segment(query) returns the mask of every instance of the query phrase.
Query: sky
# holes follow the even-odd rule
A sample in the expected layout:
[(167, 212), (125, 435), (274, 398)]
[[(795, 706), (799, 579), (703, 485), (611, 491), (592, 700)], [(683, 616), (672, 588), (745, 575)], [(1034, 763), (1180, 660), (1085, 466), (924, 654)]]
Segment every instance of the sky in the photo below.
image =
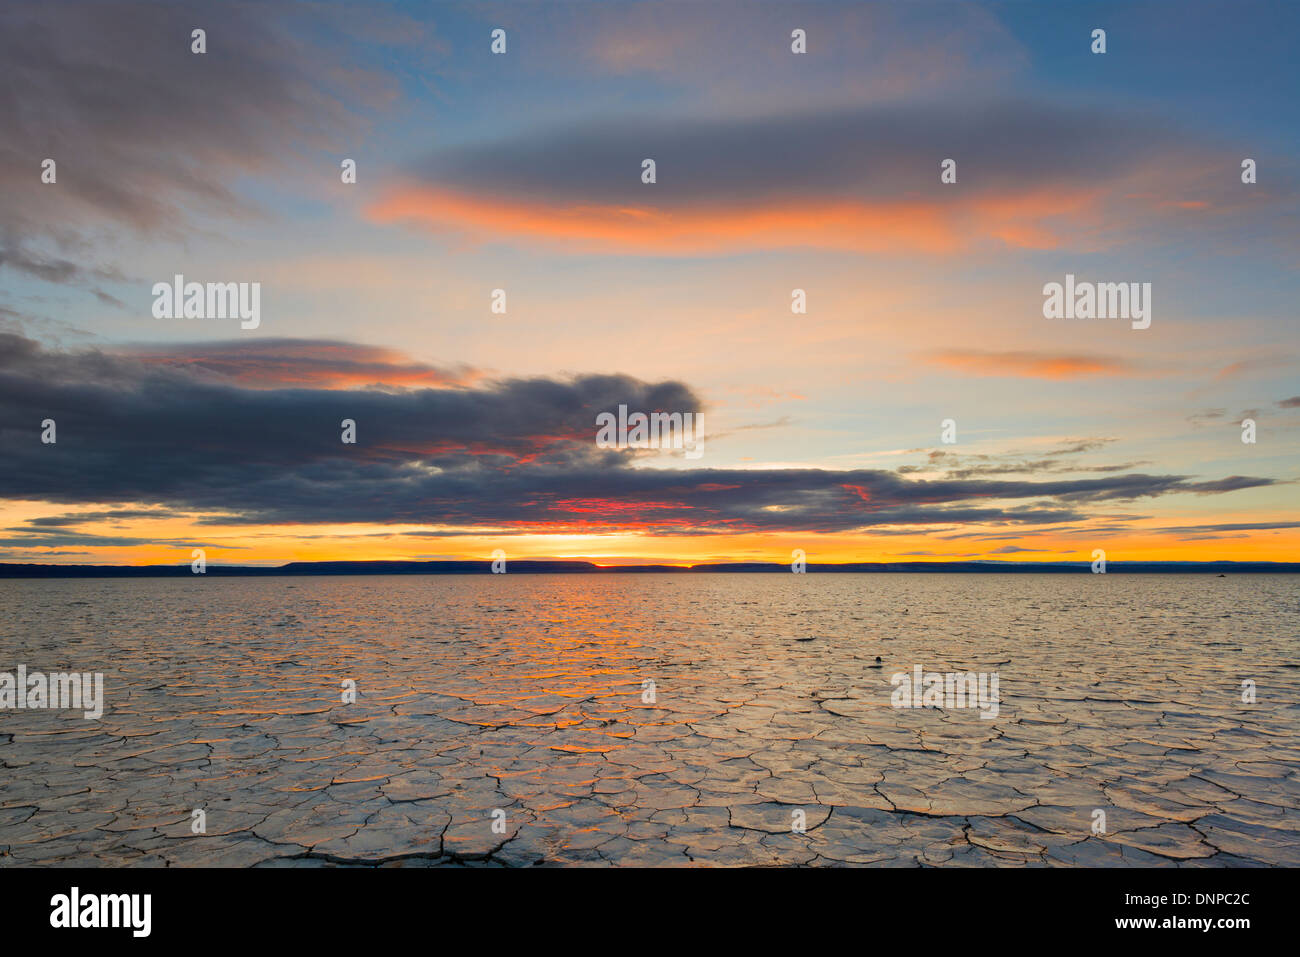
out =
[[(188, 564), (196, 547), (218, 565), (349, 559), (582, 558), (603, 562), (807, 561), (1070, 560), (1300, 560), (1295, 480), (1300, 476), (1298, 5), (1266, 2), (1106, 3), (40, 3), (10, 0), (0, 10), (0, 562)], [(1150, 327), (1121, 318), (1045, 318), (1044, 287), (1076, 281), (1150, 284)], [(701, 453), (598, 445), (597, 415), (618, 409), (699, 415)], [(156, 283), (259, 283), (259, 319), (158, 317)]]

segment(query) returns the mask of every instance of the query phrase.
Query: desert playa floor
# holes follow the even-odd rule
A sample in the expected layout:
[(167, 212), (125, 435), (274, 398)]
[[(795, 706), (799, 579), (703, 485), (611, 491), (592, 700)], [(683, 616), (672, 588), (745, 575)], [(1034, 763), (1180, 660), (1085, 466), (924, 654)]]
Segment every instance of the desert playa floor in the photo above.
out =
[[(65, 711), (0, 711), (0, 865), (100, 864), (109, 866), (502, 865), (1300, 866), (1300, 682), (1296, 645), (1299, 581), (1281, 575), (1212, 580), (1178, 576), (817, 576), (482, 576), (480, 577), (2, 582), (4, 668), (104, 671), (106, 710), (98, 722)], [(1000, 712), (892, 708), (889, 675), (914, 667), (1000, 673)], [(1240, 700), (1246, 678), (1258, 688), (1254, 705)], [(356, 682), (356, 703), (342, 702), (342, 682)], [(193, 833), (194, 810), (204, 811), (206, 833)]]

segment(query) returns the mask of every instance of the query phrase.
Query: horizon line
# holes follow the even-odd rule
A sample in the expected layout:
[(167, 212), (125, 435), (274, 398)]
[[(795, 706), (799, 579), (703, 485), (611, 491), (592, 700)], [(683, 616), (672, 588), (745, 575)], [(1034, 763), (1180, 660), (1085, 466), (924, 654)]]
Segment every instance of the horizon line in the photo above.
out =
[[(203, 572), (195, 572), (190, 564), (107, 565), (0, 562), (0, 578), (178, 577), (211, 574), (220, 577), (363, 575), (402, 574), (493, 574), (493, 559), (430, 560), (378, 559), (360, 560), (293, 561), (274, 565), (231, 565), (205, 564)], [(508, 559), (502, 572), (521, 574), (752, 573), (793, 573), (789, 562), (714, 562), (690, 564), (647, 563), (603, 565), (585, 559)], [(1091, 561), (1004, 561), (987, 559), (952, 561), (805, 563), (805, 571), (829, 573), (1035, 573), (1090, 572)], [(1244, 561), (1109, 561), (1106, 568), (1133, 573), (1209, 572), (1268, 573), (1300, 573), (1300, 562)]]

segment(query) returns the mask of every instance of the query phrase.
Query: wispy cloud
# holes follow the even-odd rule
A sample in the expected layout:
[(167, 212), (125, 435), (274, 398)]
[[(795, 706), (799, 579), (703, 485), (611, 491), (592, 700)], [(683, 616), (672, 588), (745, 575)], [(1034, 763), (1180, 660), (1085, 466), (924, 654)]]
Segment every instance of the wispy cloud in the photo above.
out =
[(1014, 351), (991, 352), (981, 351), (942, 350), (929, 353), (921, 358), (929, 364), (971, 375), (1061, 380), (1098, 376), (1120, 376), (1149, 375), (1151, 370), (1129, 360), (1110, 356)]
[(265, 338), (211, 343), (189, 343), (183, 347), (142, 345), (119, 350), (120, 354), (148, 364), (174, 368), (187, 368), (202, 378), (229, 382), (252, 388), (306, 387), (328, 389), (368, 386), (373, 388), (396, 387), (453, 388), (467, 385), (482, 377), (482, 373), (463, 365), (444, 368), (417, 362), (398, 350), (327, 340)]

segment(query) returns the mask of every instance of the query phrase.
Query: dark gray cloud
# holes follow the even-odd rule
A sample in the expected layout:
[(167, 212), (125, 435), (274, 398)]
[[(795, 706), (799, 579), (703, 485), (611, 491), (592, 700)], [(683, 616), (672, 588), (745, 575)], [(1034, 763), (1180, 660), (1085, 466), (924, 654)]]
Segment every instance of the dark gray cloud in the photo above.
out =
[[(82, 512), (53, 516), (39, 517), (28, 520), (27, 525), (46, 529), (72, 527), (89, 522), (135, 519), (139, 518), (162, 519), (176, 517), (178, 513), (156, 509), (117, 509), (115, 510)], [(27, 529), (9, 529), (13, 531)]]
[[(11, 536), (0, 536), (0, 548), (40, 549), (55, 548), (63, 546), (128, 547), (147, 545), (173, 545), (187, 548), (211, 546), (210, 543), (188, 539), (184, 540), (150, 538), (135, 536), (107, 535), (93, 533), (75, 532), (28, 531), (21, 529), (10, 529), (18, 533)], [(221, 544), (221, 548), (243, 549), (247, 546)]]
[[(229, 523), (346, 523), (486, 525), (517, 529), (628, 528), (697, 533), (755, 530), (839, 531), (880, 526), (926, 526), (986, 522), (1028, 526), (1084, 520), (1087, 506), (1179, 493), (1211, 494), (1273, 484), (1273, 479), (1238, 476), (1199, 482), (1188, 476), (1132, 474), (1033, 482), (1001, 479), (915, 481), (880, 470), (634, 468), (639, 454), (595, 448), (595, 415), (624, 403), (634, 410), (700, 411), (700, 399), (682, 382), (647, 383), (617, 375), (499, 380), (465, 387), (400, 391), (250, 388), (200, 375), (188, 366), (118, 354), (50, 351), (23, 337), (0, 334), (0, 432), (8, 467), (0, 473), (0, 497), (70, 504), (154, 503), (171, 509), (229, 516)], [(339, 425), (345, 417), (357, 421), (358, 445), (342, 445)], [(40, 422), (47, 417), (57, 421), (58, 444), (40, 443)]]
[(569, 128), (523, 130), (508, 140), (441, 151), (416, 170), (421, 176), (440, 185), (573, 202), (622, 202), (647, 199), (639, 178), (642, 159), (655, 158), (658, 168), (655, 202), (757, 202), (774, 197), (833, 195), (896, 199), (901, 196), (944, 195), (938, 174), (940, 159), (959, 156), (959, 177), (964, 189), (1022, 191), (1047, 183), (1105, 180), (1159, 156), (1179, 139), (1159, 121), (1106, 109), (1011, 101), (985, 103), (978, 109), (946, 102), (879, 105), (864, 109), (728, 119), (653, 117), (593, 119)]

